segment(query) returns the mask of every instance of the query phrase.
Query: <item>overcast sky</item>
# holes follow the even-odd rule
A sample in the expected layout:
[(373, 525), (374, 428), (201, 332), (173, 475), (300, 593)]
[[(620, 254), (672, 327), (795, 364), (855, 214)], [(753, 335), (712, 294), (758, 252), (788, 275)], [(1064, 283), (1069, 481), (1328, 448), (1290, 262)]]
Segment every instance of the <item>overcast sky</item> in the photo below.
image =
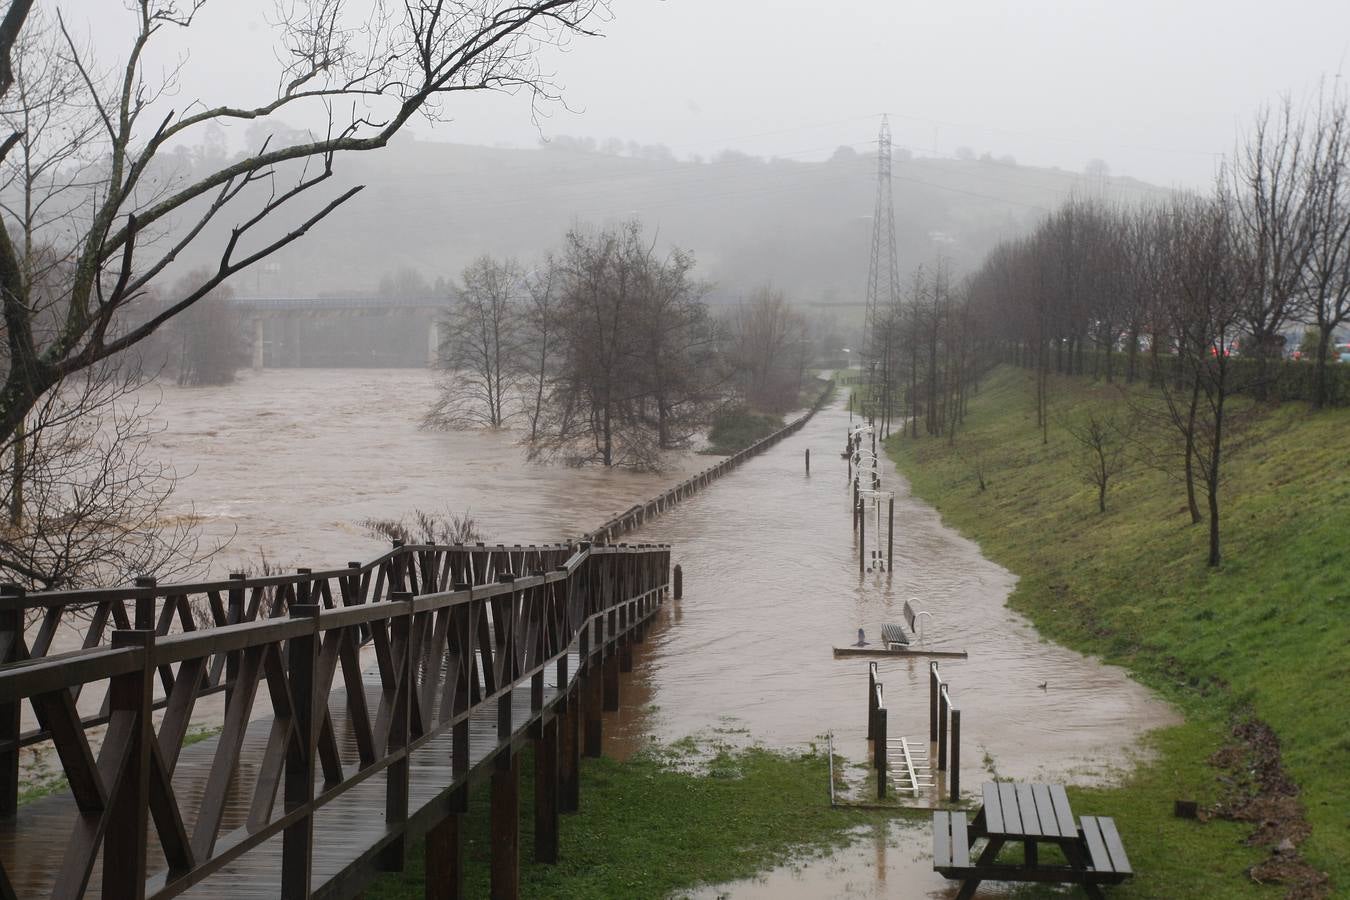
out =
[[(1078, 170), (1091, 158), (1105, 159), (1113, 172), (1168, 185), (1203, 185), (1257, 107), (1287, 91), (1301, 97), (1336, 78), (1350, 52), (1350, 3), (1345, 0), (1146, 0), (1054, 3), (1031, 0), (843, 0), (810, 3), (776, 0), (614, 0), (604, 38), (585, 40), (549, 60), (573, 111), (558, 108), (541, 125), (544, 135), (564, 134), (667, 144), (679, 155), (715, 153), (724, 148), (804, 159), (822, 158), (843, 143), (870, 150), (882, 112), (890, 113), (896, 143), (920, 154), (952, 155), (958, 147), (1014, 156), (1022, 163)], [(274, 87), (274, 40), (267, 22), (273, 0), (212, 0), (193, 29), (180, 95), (208, 100), (259, 101)], [(452, 125), (417, 129), (425, 137), (469, 143), (534, 146), (540, 138), (522, 98), (462, 97)], [(118, 0), (66, 0), (60, 4), (70, 21), (84, 20), (106, 64), (122, 61), (125, 14)]]

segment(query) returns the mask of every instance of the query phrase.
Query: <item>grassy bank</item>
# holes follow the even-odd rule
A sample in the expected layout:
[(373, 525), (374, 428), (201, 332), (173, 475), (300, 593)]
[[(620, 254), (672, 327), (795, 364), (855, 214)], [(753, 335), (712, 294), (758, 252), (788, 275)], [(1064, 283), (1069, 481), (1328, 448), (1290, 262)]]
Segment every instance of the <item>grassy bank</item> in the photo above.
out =
[[(848, 843), (850, 829), (886, 818), (888, 813), (831, 809), (828, 800), (828, 763), (824, 750), (797, 754), (779, 753), (761, 749), (723, 750), (707, 761), (702, 748), (689, 741), (648, 752), (622, 764), (605, 758), (582, 760), (581, 814), (563, 817), (557, 865), (532, 863), (532, 763), (522, 762), (521, 874), (522, 896), (558, 898), (619, 898), (660, 897), (701, 884), (749, 877), (799, 854), (823, 851)], [(467, 896), (489, 896), (488, 802), (486, 786), (473, 794), (467, 819)], [(375, 900), (422, 897), (422, 848), (410, 851), (408, 871), (383, 878), (365, 895)]]
[(1206, 525), (1191, 526), (1181, 486), (1158, 471), (1134, 463), (1112, 488), (1106, 514), (1097, 513), (1095, 489), (1083, 483), (1074, 467), (1080, 448), (1055, 420), (1089, 406), (1125, 408), (1118, 389), (1073, 378), (1051, 381), (1052, 421), (1047, 445), (1036, 427), (1032, 380), (1020, 370), (999, 368), (982, 387), (954, 447), (944, 440), (893, 438), (888, 447), (919, 495), (935, 505), (949, 524), (980, 543), (985, 553), (1021, 577), (1010, 604), (1030, 617), (1048, 638), (1125, 665), (1180, 706), (1188, 723), (1153, 736), (1160, 755), (1119, 789), (1079, 793), (1092, 808), (1117, 815), (1141, 876), (1118, 896), (1178, 897), (1279, 896), (1284, 890), (1255, 887), (1243, 870), (1270, 857), (1270, 829), (1249, 847), (1237, 844), (1256, 826), (1221, 822), (1203, 824), (1171, 818), (1174, 798), (1230, 803), (1255, 777), (1246, 749), (1222, 753), (1229, 764), (1222, 772), (1209, 759), (1232, 739), (1232, 723), (1255, 717), (1273, 727), (1285, 768), (1297, 784), (1311, 832), (1298, 848), (1311, 865), (1329, 874), (1340, 897), (1350, 881), (1350, 597), (1350, 409), (1315, 413), (1298, 403), (1257, 411), (1228, 462), (1222, 519), (1225, 562), (1217, 571), (1205, 567)]
[(731, 455), (783, 427), (783, 416), (756, 412), (743, 405), (721, 411), (713, 418), (708, 435), (708, 446), (704, 452), (716, 455)]

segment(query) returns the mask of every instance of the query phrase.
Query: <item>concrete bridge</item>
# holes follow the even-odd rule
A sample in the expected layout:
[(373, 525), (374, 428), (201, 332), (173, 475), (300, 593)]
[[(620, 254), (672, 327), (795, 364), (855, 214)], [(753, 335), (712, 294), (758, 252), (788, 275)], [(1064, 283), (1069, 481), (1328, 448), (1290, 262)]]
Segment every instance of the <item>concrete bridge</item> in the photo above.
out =
[(229, 301), (246, 322), (252, 345), (252, 362), (254, 369), (288, 367), (325, 366), (341, 367), (350, 366), (409, 367), (435, 364), (439, 352), (443, 322), (450, 303), (450, 298), (364, 297), (277, 298), (259, 297), (235, 297)]

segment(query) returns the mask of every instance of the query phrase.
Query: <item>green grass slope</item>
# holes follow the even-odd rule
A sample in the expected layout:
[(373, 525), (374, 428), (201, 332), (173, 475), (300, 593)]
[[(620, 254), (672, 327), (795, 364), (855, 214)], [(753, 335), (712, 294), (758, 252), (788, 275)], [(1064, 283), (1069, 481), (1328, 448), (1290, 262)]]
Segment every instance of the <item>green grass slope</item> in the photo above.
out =
[[(875, 811), (829, 807), (828, 762), (824, 752), (781, 753), (759, 748), (720, 748), (710, 760), (702, 757), (707, 748), (689, 738), (666, 747), (655, 747), (624, 763), (605, 758), (582, 760), (579, 814), (562, 818), (558, 864), (533, 863), (532, 758), (527, 750), (522, 765), (520, 846), (522, 897), (552, 898), (657, 898), (704, 884), (744, 878), (796, 858), (813, 856), (850, 843), (857, 826), (886, 821), (904, 811)], [(466, 824), (466, 896), (490, 896), (489, 793), (485, 785), (471, 791)], [(365, 894), (372, 900), (400, 900), (423, 896), (424, 850), (420, 845), (409, 852), (407, 870), (381, 878)]]
[[(1093, 808), (1118, 815), (1141, 876), (1119, 896), (1278, 896), (1253, 885), (1242, 870), (1267, 858), (1271, 848), (1237, 846), (1255, 826), (1216, 822), (1202, 824), (1172, 818), (1171, 800), (1192, 797), (1211, 803), (1235, 789), (1205, 762), (1230, 736), (1230, 723), (1252, 715), (1269, 724), (1279, 739), (1284, 765), (1299, 787), (1311, 833), (1299, 848), (1309, 863), (1330, 875), (1337, 897), (1350, 887), (1350, 409), (1316, 412), (1296, 403), (1254, 412), (1228, 462), (1222, 509), (1224, 564), (1217, 570), (1206, 568), (1206, 524), (1191, 526), (1182, 485), (1154, 469), (1133, 462), (1109, 493), (1107, 514), (1098, 514), (1094, 488), (1082, 482), (1074, 465), (1080, 449), (1060, 422), (1089, 405), (1124, 409), (1127, 402), (1118, 387), (1062, 378), (1051, 382), (1052, 423), (1046, 445), (1037, 426), (1030, 375), (1003, 366), (982, 385), (954, 447), (945, 440), (893, 438), (888, 446), (918, 495), (935, 504), (948, 523), (979, 542), (986, 553), (1021, 577), (1010, 604), (1030, 617), (1048, 638), (1125, 665), (1180, 706), (1188, 723), (1152, 737), (1160, 756), (1131, 777), (1121, 789), (1089, 792)], [(988, 486), (979, 490), (979, 468)]]

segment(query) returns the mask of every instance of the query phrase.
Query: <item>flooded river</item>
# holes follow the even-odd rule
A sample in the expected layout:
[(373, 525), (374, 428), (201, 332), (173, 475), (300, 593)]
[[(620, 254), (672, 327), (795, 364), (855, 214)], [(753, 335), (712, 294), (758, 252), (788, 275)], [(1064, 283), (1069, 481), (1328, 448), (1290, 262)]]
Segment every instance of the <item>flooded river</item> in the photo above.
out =
[[(1173, 720), (1173, 713), (1120, 671), (1044, 641), (1004, 604), (1015, 577), (982, 557), (977, 546), (943, 526), (936, 511), (916, 500), (887, 461), (884, 486), (897, 490), (894, 573), (859, 577), (842, 448), (850, 416), (840, 405), (816, 415), (804, 429), (635, 534), (635, 539), (671, 542), (684, 571), (684, 600), (666, 606), (623, 687), (624, 712), (607, 724), (607, 752), (623, 755), (651, 739), (674, 740), (694, 733), (792, 748), (833, 733), (835, 750), (856, 761), (865, 759), (866, 659), (833, 657), (832, 646), (852, 644), (860, 627), (876, 643), (882, 623), (901, 621), (900, 604), (911, 596), (933, 616), (926, 627), (929, 642), (969, 650), (969, 658), (940, 664), (963, 714), (962, 783), (973, 789), (992, 772), (1007, 778), (1092, 782), (1129, 766), (1139, 734)], [(164, 388), (157, 415), (168, 425), (155, 446), (185, 477), (174, 503), (196, 513), (208, 538), (232, 541), (210, 566), (217, 575), (255, 561), (260, 550), (282, 566), (329, 567), (374, 556), (386, 546), (359, 527), (365, 517), (400, 517), (415, 508), (471, 513), (490, 540), (544, 542), (579, 533), (709, 463), (689, 453), (672, 459), (673, 470), (656, 476), (527, 464), (509, 433), (436, 433), (417, 428), (436, 388), (428, 372), (291, 370), (247, 375), (238, 385), (209, 389)], [(927, 831), (892, 826), (829, 858), (709, 892), (737, 897), (916, 896), (948, 890), (930, 868)], [(928, 691), (925, 659), (881, 661), (892, 737), (926, 735)], [(812, 450), (812, 473), (804, 473), (803, 452)]]

